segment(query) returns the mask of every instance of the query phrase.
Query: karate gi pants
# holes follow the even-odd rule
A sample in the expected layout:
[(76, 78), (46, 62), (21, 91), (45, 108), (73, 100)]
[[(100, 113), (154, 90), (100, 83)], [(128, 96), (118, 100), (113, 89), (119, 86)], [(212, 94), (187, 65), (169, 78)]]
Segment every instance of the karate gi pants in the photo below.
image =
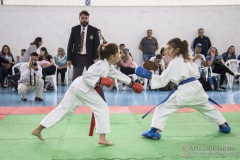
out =
[(49, 113), (41, 122), (40, 124), (45, 127), (48, 128), (52, 127), (54, 125), (63, 119), (70, 113), (74, 111), (79, 105), (86, 105), (92, 108), (93, 112), (95, 116), (96, 126), (96, 133), (102, 134), (106, 133), (110, 133), (110, 123), (109, 112), (109, 108), (107, 104), (103, 99), (96, 91), (95, 89), (91, 89), (86, 93), (72, 86), (71, 85), (69, 89), (65, 94), (63, 99), (56, 108)]

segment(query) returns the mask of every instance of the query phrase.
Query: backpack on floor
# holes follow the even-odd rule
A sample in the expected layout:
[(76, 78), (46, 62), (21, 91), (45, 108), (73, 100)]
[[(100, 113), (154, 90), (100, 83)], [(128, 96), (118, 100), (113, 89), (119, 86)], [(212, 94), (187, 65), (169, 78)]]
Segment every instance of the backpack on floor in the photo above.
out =
[(12, 90), (13, 91), (18, 91), (18, 81), (20, 78), (20, 73), (18, 73), (7, 77), (9, 83)]

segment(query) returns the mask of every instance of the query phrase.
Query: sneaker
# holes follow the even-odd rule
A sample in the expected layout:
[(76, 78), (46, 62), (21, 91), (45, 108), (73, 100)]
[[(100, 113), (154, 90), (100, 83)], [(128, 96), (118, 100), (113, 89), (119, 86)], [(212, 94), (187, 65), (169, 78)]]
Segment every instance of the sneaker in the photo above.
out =
[(43, 99), (38, 97), (35, 97), (35, 101), (43, 101)]
[(2, 82), (1, 85), (2, 88), (7, 88), (8, 86), (3, 84)]
[(27, 98), (21, 98), (21, 101), (26, 102), (27, 100)]
[(225, 92), (225, 90), (221, 88), (218, 88), (217, 91), (220, 92)]
[(218, 88), (222, 89), (226, 89), (227, 88), (221, 86)]
[(111, 92), (117, 91), (117, 90), (116, 86), (113, 86), (111, 90)]

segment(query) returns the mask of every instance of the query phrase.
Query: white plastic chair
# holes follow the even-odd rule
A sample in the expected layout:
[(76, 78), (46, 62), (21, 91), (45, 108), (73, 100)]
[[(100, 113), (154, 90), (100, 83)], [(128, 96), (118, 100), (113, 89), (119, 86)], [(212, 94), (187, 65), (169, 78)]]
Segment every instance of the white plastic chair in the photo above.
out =
[[(232, 59), (228, 60), (225, 64), (235, 75), (240, 75), (239, 71), (239, 67), (240, 61), (236, 59)], [(229, 88), (232, 88), (234, 80), (234, 76), (233, 76), (228, 73), (226, 73), (227, 81), (228, 79), (228, 84)]]
[(18, 63), (13, 66), (12, 67), (12, 74), (15, 75), (15, 70), (13, 69), (18, 68), (19, 70), (22, 63)]
[(56, 70), (55, 74), (51, 75), (47, 75), (46, 78), (47, 79), (49, 79), (53, 82), (54, 90), (57, 91), (57, 80), (56, 82), (57, 74), (57, 66), (55, 65), (56, 66)]
[(67, 66), (67, 70), (65, 74), (65, 80), (67, 85), (69, 85), (69, 80), (68, 82), (69, 76), (69, 72), (70, 68), (68, 67)]

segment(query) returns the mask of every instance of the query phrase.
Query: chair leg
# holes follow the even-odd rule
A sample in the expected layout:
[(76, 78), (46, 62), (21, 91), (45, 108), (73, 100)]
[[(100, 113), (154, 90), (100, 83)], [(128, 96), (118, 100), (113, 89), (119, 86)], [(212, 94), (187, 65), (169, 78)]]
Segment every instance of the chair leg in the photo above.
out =
[(115, 85), (117, 89), (118, 90), (119, 90), (118, 81), (117, 79), (113, 79), (115, 80)]
[(55, 91), (57, 91), (57, 85), (56, 76), (53, 76), (52, 78)]
[(66, 72), (65, 79), (67, 86), (68, 84), (68, 72)]

